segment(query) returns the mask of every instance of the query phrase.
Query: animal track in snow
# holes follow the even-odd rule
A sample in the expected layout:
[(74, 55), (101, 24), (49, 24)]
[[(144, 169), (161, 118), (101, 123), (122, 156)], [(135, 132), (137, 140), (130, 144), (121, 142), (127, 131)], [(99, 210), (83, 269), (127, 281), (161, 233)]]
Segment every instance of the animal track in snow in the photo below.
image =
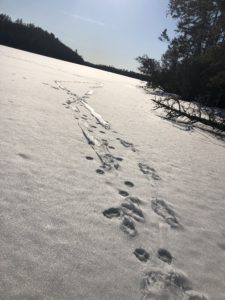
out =
[(124, 184), (129, 187), (134, 187), (134, 184), (133, 183), (129, 181), (125, 181)]
[(169, 207), (164, 200), (158, 199), (154, 199), (156, 200), (152, 200), (152, 205), (151, 205), (154, 212), (160, 216), (173, 228), (177, 228), (181, 227), (181, 226), (178, 221), (173, 210), (170, 208)]
[(96, 173), (101, 174), (101, 175), (105, 173), (102, 169), (98, 169), (97, 168)]
[[(140, 222), (144, 222), (144, 216), (142, 211), (137, 204), (135, 204), (129, 201), (129, 202), (122, 203), (121, 207), (123, 211), (124, 215), (127, 215), (131, 217), (137, 221)], [(126, 199), (128, 199), (127, 197)]]
[[(70, 99), (67, 100), (67, 104), (66, 108), (70, 108), (76, 113), (74, 117), (78, 120), (78, 124), (82, 132), (88, 143), (92, 148), (102, 163), (101, 167), (105, 170), (99, 170), (95, 171), (99, 174), (104, 174), (104, 171), (109, 170), (113, 168), (118, 169), (119, 165), (117, 159), (113, 157), (109, 151), (110, 148), (107, 147), (108, 141), (104, 142), (90, 129), (98, 127), (94, 125), (90, 125), (90, 117), (93, 122), (93, 117), (96, 121), (96, 124), (103, 126), (106, 130), (110, 129), (110, 124), (102, 118), (102, 116), (95, 111), (83, 98), (88, 98), (86, 97), (94, 92), (91, 90), (87, 91), (84, 96), (80, 97), (72, 92), (61, 84), (63, 82), (55, 81), (58, 87), (69, 95)], [(106, 134), (106, 132), (101, 129), (99, 133)], [(73, 103), (72, 107), (70, 105)]]
[(134, 254), (139, 260), (143, 262), (147, 262), (147, 260), (148, 260), (150, 256), (148, 252), (147, 252), (142, 248), (137, 248), (136, 250), (135, 248)]
[[(94, 125), (90, 125), (90, 121), (95, 118), (97, 124), (103, 126), (106, 130), (110, 128), (110, 124), (103, 119), (92, 107), (88, 105), (86, 99), (94, 92), (90, 90), (82, 97), (79, 97), (60, 85), (59, 82), (56, 82), (60, 89), (64, 90), (72, 100), (70, 99), (64, 104), (66, 108), (70, 108), (75, 111), (75, 115), (79, 125), (82, 118), (85, 122), (80, 127), (89, 144), (102, 162), (102, 166), (95, 172), (99, 174), (105, 174), (104, 170), (119, 169), (118, 161), (122, 161), (124, 158), (115, 157), (110, 153), (109, 149), (115, 149), (115, 147), (109, 145), (108, 141), (97, 137), (90, 128), (97, 129), (98, 127)], [(166, 270), (152, 269), (146, 273), (143, 282), (144, 299), (171, 299), (176, 300), (180, 299), (184, 300), (183, 296), (185, 296), (185, 300), (207, 300), (207, 298), (203, 295), (191, 290), (191, 284), (185, 275), (175, 270)], [(130, 197), (128, 192), (119, 190), (119, 194), (126, 197), (120, 207), (114, 207), (104, 210), (103, 215), (107, 218), (118, 218), (121, 222), (121, 229), (133, 238), (138, 233), (135, 226), (136, 222), (144, 222), (144, 215), (139, 205), (143, 202), (137, 197)], [(169, 207), (165, 201), (156, 199), (151, 202), (153, 211), (164, 219), (171, 227), (178, 228), (180, 225), (173, 210)], [(155, 169), (150, 167), (146, 164), (138, 163), (139, 168), (143, 174), (151, 176), (155, 180), (161, 180)], [(169, 264), (171, 264), (173, 258), (169, 251), (164, 248), (159, 248), (157, 254), (159, 259)], [(142, 248), (137, 248), (134, 252), (135, 256), (141, 261), (146, 262), (149, 258), (149, 253)], [(137, 152), (133, 144), (117, 137), (123, 147), (128, 148), (135, 152)], [(124, 181), (125, 186), (132, 188), (135, 185), (129, 181)], [(86, 156), (86, 160), (93, 160), (92, 156)], [(101, 130), (100, 133), (105, 134), (106, 132)], [(22, 155), (18, 154), (23, 158), (28, 159)], [(116, 130), (111, 132), (117, 134)], [(85, 111), (87, 115), (81, 113)], [(223, 249), (225, 247), (218, 245)]]
[(120, 142), (125, 148), (129, 148), (134, 152), (136, 152), (136, 150), (133, 144), (126, 141), (120, 138), (117, 138)]
[(135, 224), (133, 220), (129, 217), (128, 216), (124, 216), (122, 221), (121, 228), (124, 232), (128, 234), (129, 236), (134, 237), (137, 233), (135, 226)]
[(142, 163), (138, 163), (139, 168), (143, 174), (147, 175), (151, 175), (151, 177), (155, 180), (160, 180), (160, 178), (158, 174), (156, 173), (155, 169), (150, 167), (146, 164)]
[(29, 158), (31, 157), (26, 154), (22, 153), (18, 153), (17, 155), (24, 159), (29, 160), (27, 159), (31, 159)]
[[(125, 200), (126, 202), (122, 203), (120, 207), (116, 207), (107, 209), (103, 211), (103, 215), (108, 218), (118, 217), (118, 218), (122, 219), (121, 228), (124, 232), (131, 236), (135, 236), (137, 233), (135, 226), (135, 221), (142, 222), (144, 222), (144, 216), (141, 209), (140, 208), (137, 203), (138, 202), (139, 204), (140, 199), (133, 197), (126, 197)], [(133, 199), (136, 203), (132, 202)]]
[(89, 156), (84, 157), (88, 160), (93, 160), (94, 158), (90, 156)]
[(135, 224), (131, 217), (124, 215), (121, 209), (122, 208), (116, 207), (118, 208), (110, 208), (103, 211), (103, 215), (107, 218), (111, 218), (110, 219), (114, 218), (118, 218), (122, 217), (122, 221), (120, 226), (122, 230), (123, 231), (127, 234), (132, 237), (134, 237), (137, 233), (135, 226)]
[(171, 264), (173, 256), (172, 258), (172, 256), (169, 251), (163, 248), (159, 248), (161, 249), (158, 249), (157, 256), (158, 254), (158, 258), (165, 262), (169, 264)]
[(130, 194), (129, 193), (123, 190), (119, 190), (119, 194), (124, 197), (126, 197)]
[(108, 146), (108, 141), (106, 139), (102, 139), (102, 142), (105, 143), (103, 144)]
[(145, 298), (142, 299), (167, 299), (180, 300), (185, 298), (185, 292), (191, 290), (192, 286), (190, 281), (185, 274), (177, 270), (171, 269), (167, 271), (163, 271), (157, 268), (152, 268), (150, 271), (146, 272), (142, 279), (141, 283), (141, 287)]
[[(76, 103), (71, 107), (78, 115), (74, 117), (78, 120), (78, 124), (82, 132), (88, 143), (93, 149), (100, 160), (102, 164), (102, 168), (105, 170), (110, 170), (113, 168), (118, 169), (119, 167), (118, 161), (113, 157), (109, 151), (108, 144), (108, 140), (104, 141), (100, 138), (96, 134), (91, 128), (97, 128), (97, 126), (88, 124), (90, 117), (94, 117), (97, 123), (101, 125), (106, 129), (109, 129), (110, 127), (109, 123), (105, 121), (101, 116), (92, 109), (92, 107), (82, 100), (81, 97), (74, 96), (74, 101), (68, 100), (67, 102), (71, 104), (72, 102)], [(96, 172), (100, 174), (104, 174), (101, 170)], [(107, 132), (100, 130), (101, 133), (105, 134)], [(66, 91), (63, 87), (60, 88)], [(86, 115), (84, 112), (85, 109)]]
[(138, 197), (129, 196), (131, 197), (128, 197), (124, 200), (126, 200), (139, 205), (142, 203), (142, 199), (141, 201)]
[(118, 161), (123, 161), (123, 158), (117, 157), (114, 158)]
[(59, 88), (57, 87), (52, 86), (50, 87), (56, 90), (59, 90)]
[(89, 126), (87, 122), (80, 122), (79, 120), (78, 124), (81, 129), (83, 134), (87, 141), (87, 142), (92, 148), (93, 149), (100, 160), (102, 164), (103, 169), (108, 171), (114, 168), (116, 171), (119, 167), (119, 165), (117, 161), (114, 157), (109, 151), (107, 147), (108, 142), (105, 140), (100, 139), (93, 134), (90, 134), (88, 130)]
[(69, 105), (73, 103), (73, 100), (72, 102), (69, 98), (66, 102), (66, 104), (68, 104)]
[(127, 147), (127, 148), (132, 146), (132, 143), (127, 142), (124, 140), (120, 139), (121, 144), (125, 147)]
[(116, 170), (117, 169), (119, 168), (119, 164), (115, 161), (114, 157), (109, 153), (106, 153), (102, 155), (99, 155), (99, 157), (102, 162), (103, 168), (107, 170), (113, 169), (112, 168), (113, 166)]
[(103, 215), (108, 218), (119, 217), (121, 214), (121, 209), (119, 208), (110, 208), (108, 209), (104, 211), (103, 210)]

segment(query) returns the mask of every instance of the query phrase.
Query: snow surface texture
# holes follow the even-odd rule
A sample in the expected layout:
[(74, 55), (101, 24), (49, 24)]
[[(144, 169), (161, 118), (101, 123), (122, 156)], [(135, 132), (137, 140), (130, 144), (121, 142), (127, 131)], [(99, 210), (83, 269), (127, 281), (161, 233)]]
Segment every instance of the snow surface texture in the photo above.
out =
[(1, 153), (0, 160), (0, 185), (1, 189), (0, 204), (0, 299), (33, 300), (83, 299), (88, 300), (131, 300), (143, 299), (184, 300), (225, 299), (225, 187), (224, 183), (225, 169), (225, 149), (223, 143), (206, 134), (202, 135), (197, 131), (185, 131), (158, 117), (152, 109), (153, 105), (137, 80), (5, 47), (0, 46), (1, 65), (0, 98), (1, 113), (0, 132)]

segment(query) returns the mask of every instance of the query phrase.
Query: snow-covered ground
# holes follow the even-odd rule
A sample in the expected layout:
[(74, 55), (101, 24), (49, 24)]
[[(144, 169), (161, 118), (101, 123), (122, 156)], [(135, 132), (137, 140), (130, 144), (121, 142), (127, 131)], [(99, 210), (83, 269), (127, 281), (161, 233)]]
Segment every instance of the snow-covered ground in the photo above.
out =
[(137, 80), (5, 47), (0, 45), (1, 68), (0, 73), (0, 287), (0, 300), (12, 300), (129, 300), (145, 299), (182, 300), (225, 300), (225, 144), (213, 137), (197, 130), (187, 131), (160, 118), (152, 108), (151, 95), (145, 93)]

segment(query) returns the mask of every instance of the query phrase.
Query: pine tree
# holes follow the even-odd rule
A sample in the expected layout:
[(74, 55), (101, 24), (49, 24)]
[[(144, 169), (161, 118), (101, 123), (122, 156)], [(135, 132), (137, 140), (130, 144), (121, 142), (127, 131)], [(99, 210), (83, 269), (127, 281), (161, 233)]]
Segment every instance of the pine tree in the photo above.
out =
[[(169, 13), (173, 18), (177, 20), (176, 36), (170, 41), (165, 28), (159, 39), (168, 43), (168, 49), (163, 55), (157, 71), (157, 76), (153, 78), (154, 74), (150, 73), (150, 77), (155, 86), (160, 84), (166, 91), (179, 94), (185, 100), (196, 100), (206, 105), (225, 107), (225, 0), (169, 0)], [(143, 56), (138, 58), (140, 65), (141, 72), (144, 66), (150, 58)]]

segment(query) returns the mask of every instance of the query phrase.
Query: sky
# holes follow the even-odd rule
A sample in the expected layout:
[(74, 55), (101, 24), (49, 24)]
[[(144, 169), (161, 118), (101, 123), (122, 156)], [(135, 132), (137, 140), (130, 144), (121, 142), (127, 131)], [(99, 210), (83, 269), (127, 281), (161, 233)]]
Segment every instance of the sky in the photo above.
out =
[(134, 58), (146, 54), (152, 58), (159, 59), (166, 49), (168, 44), (157, 40), (163, 30), (167, 28), (170, 36), (174, 36), (175, 21), (166, 16), (169, 0), (0, 0), (0, 12), (8, 15), (14, 20), (21, 17), (25, 23), (32, 23), (48, 31), (53, 33), (65, 44), (74, 50), (77, 49), (79, 54), (87, 61), (94, 63), (104, 64), (127, 69), (137, 71), (138, 64)]

